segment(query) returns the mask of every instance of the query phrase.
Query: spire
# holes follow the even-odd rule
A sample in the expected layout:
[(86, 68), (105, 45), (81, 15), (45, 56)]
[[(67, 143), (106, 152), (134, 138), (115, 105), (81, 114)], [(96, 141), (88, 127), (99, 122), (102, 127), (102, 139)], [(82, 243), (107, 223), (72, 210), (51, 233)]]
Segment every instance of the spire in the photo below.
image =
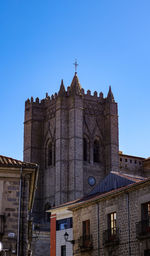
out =
[(81, 87), (77, 74), (77, 73), (76, 71), (72, 81), (70, 88), (70, 93), (72, 94), (81, 95)]
[(108, 92), (107, 99), (110, 101), (114, 101), (114, 97), (111, 89), (111, 86), (109, 86), (109, 91)]
[(63, 78), (61, 81), (60, 89), (58, 93), (58, 96), (65, 96), (65, 88), (63, 82)]

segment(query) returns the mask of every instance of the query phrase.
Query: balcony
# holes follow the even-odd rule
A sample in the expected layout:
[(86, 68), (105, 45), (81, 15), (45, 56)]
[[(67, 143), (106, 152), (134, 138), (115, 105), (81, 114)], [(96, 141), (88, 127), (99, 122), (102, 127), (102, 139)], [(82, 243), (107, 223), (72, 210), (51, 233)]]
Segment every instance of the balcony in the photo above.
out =
[(140, 239), (150, 238), (150, 221), (149, 219), (147, 220), (143, 220), (137, 223), (136, 224), (136, 235), (137, 239), (141, 240)]
[(119, 244), (119, 229), (117, 228), (113, 228), (111, 229), (105, 230), (103, 233), (103, 244), (105, 247), (110, 246), (114, 246), (118, 244)]
[(80, 237), (79, 242), (79, 247), (81, 252), (89, 251), (92, 250), (93, 246), (93, 242), (92, 235), (87, 235), (89, 236), (84, 236)]

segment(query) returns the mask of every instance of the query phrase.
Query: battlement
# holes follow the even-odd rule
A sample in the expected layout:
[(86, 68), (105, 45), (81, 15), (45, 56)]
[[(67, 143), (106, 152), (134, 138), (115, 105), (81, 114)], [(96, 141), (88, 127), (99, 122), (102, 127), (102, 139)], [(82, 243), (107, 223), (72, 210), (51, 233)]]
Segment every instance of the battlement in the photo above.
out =
[(34, 101), (34, 99), (32, 96), (29, 100), (29, 97), (25, 102), (25, 106), (28, 106), (32, 104), (33, 106), (33, 104), (36, 105), (42, 105), (48, 102), (53, 102), (54, 104), (54, 100), (55, 102), (58, 96), (58, 94), (56, 93), (53, 95), (49, 96), (47, 92), (46, 95), (47, 96), (43, 99), (39, 100), (38, 96)]
[(101, 91), (98, 95), (98, 93), (96, 90), (92, 95), (90, 90), (87, 90), (86, 94), (83, 88), (81, 88), (77, 74), (75, 74), (75, 75), (70, 86), (67, 87), (67, 90), (65, 90), (65, 87), (62, 79), (59, 92), (54, 94), (54, 95), (49, 96), (47, 92), (46, 95), (46, 97), (40, 101), (38, 97), (34, 100), (34, 99), (32, 96), (31, 98), (26, 100), (25, 105), (26, 106), (33, 105), (38, 106), (38, 105), (40, 106), (44, 104), (52, 104), (56, 101), (58, 97), (67, 97), (71, 96), (76, 95), (80, 96), (86, 99), (97, 100), (103, 102), (101, 101), (107, 100), (110, 102), (115, 102), (113, 94), (111, 90), (111, 86), (109, 86), (109, 90), (106, 98), (103, 97), (103, 93)]

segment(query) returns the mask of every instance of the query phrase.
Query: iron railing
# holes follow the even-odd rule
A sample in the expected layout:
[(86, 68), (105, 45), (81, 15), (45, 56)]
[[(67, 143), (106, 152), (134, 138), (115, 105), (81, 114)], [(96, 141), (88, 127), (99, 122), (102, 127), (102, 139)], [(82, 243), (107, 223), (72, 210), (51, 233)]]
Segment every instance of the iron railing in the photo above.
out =
[(81, 251), (88, 251), (92, 249), (93, 247), (93, 239), (92, 235), (84, 235), (86, 236), (81, 236), (78, 241), (79, 243), (80, 252)]
[(136, 224), (136, 236), (138, 239), (142, 239), (150, 237), (150, 221), (149, 219), (147, 220), (143, 220), (137, 223)]
[(117, 228), (110, 228), (112, 229), (108, 229), (103, 232), (103, 242), (104, 246), (106, 246), (113, 245), (113, 246), (119, 243), (119, 229)]

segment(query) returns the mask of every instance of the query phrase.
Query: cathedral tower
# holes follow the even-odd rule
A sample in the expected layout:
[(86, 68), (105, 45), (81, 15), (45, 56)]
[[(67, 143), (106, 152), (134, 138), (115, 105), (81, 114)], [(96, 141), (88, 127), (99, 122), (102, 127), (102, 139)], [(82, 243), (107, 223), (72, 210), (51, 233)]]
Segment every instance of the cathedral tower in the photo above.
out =
[(118, 114), (117, 105), (110, 87), (106, 99), (101, 92), (99, 97), (95, 91), (93, 96), (90, 91), (85, 92), (81, 87), (76, 71), (71, 84), (66, 90), (62, 80), (58, 94), (53, 95), (50, 97), (46, 93), (46, 98), (40, 101), (37, 97), (35, 101), (32, 99), (26, 101), (25, 106), (24, 139), (24, 161), (34, 162), (39, 164), (40, 170), (38, 187), (36, 196), (35, 213), (40, 219), (47, 220), (44, 214), (45, 210), (56, 205), (79, 198), (86, 194), (106, 175), (111, 171), (118, 171)]

